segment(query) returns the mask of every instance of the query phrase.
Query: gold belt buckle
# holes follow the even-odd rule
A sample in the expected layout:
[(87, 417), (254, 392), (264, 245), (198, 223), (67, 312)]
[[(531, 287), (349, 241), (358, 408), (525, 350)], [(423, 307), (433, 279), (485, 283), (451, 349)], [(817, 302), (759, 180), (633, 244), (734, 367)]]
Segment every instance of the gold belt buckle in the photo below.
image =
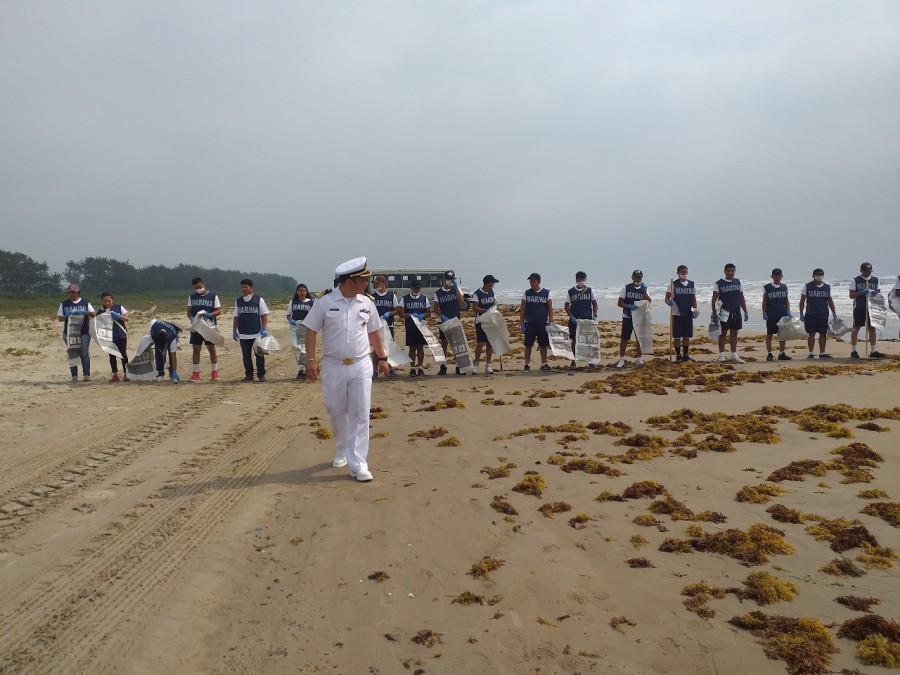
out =
[(346, 358), (342, 360), (343, 365), (348, 366), (352, 364), (353, 363), (353, 359), (351, 358)]

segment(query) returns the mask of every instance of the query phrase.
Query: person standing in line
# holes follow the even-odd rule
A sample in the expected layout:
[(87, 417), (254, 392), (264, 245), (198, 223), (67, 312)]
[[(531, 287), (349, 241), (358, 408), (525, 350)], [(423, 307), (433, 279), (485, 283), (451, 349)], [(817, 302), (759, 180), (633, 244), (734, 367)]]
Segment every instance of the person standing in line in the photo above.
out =
[[(447, 270), (443, 276), (442, 286), (435, 291), (433, 309), (434, 315), (438, 318), (440, 324), (451, 319), (460, 317), (460, 303), (464, 302), (464, 295), (455, 282), (455, 271)], [(448, 342), (443, 332), (439, 330), (439, 337), (440, 343), (446, 358)], [(445, 364), (441, 364), (438, 375), (446, 375), (447, 369)], [(457, 364), (455, 374), (460, 375), (460, 370)]]
[[(761, 309), (763, 318), (766, 322), (767, 328), (766, 337), (767, 361), (774, 361), (772, 350), (773, 336), (778, 336), (778, 325), (782, 318), (791, 316), (788, 287), (782, 283), (783, 274), (781, 268), (774, 268), (771, 275), (772, 282), (764, 286)], [(778, 360), (783, 361), (793, 360), (785, 352), (786, 342), (780, 339)]]
[(828, 313), (830, 308), (833, 318), (837, 318), (835, 307), (831, 293), (831, 288), (829, 284), (824, 283), (824, 269), (818, 268), (813, 271), (813, 281), (806, 283), (801, 290), (801, 297), (799, 305), (800, 318), (808, 335), (808, 360), (814, 359), (815, 336), (818, 332), (819, 338), (820, 359), (832, 359), (831, 355), (825, 353), (828, 325)]
[(168, 352), (170, 368), (170, 378), (172, 383), (177, 385), (180, 381), (180, 377), (177, 371), (177, 359), (178, 339), (181, 328), (169, 322), (160, 320), (150, 320), (150, 334), (155, 346), (155, 350), (157, 374), (157, 381), (165, 378), (165, 368), (166, 354)]
[[(500, 281), (488, 273), (483, 279), (483, 286), (474, 291), (475, 302), (473, 304), (476, 318), (490, 310), (497, 303), (493, 289), (494, 285)], [(482, 351), (484, 351), (486, 362), (484, 374), (493, 374), (491, 363), (493, 349), (482, 327), (476, 320), (475, 326), (476, 334), (476, 343), (474, 359), (475, 372), (478, 373)]]
[[(568, 290), (567, 299), (564, 305), (564, 309), (568, 317), (569, 332), (573, 354), (575, 353), (575, 348), (578, 319), (588, 319), (597, 320), (597, 314), (598, 304), (593, 290), (586, 285), (587, 274), (579, 270), (575, 276), (575, 286)], [(570, 369), (576, 368), (577, 362), (573, 359), (570, 365)]]
[[(201, 277), (194, 277), (191, 282), (195, 292), (189, 296), (187, 304), (187, 318), (191, 320), (198, 315), (204, 317), (216, 325), (217, 319), (221, 314), (221, 304), (217, 294), (211, 292), (205, 288), (205, 283)], [(203, 346), (205, 343), (209, 354), (211, 365), (211, 377), (213, 381), (220, 381), (217, 365), (217, 350), (215, 344), (209, 341), (205, 341), (199, 333), (191, 332), (189, 341), (192, 347), (192, 374), (190, 378), (191, 383), (200, 381), (200, 358)]]
[(424, 322), (430, 306), (427, 297), (421, 294), (421, 281), (413, 279), (410, 283), (410, 293), (404, 295), (400, 302), (399, 315), (405, 322), (405, 343), (409, 350), (409, 356), (411, 360), (410, 369), (410, 377), (425, 376), (423, 367), (424, 359), (424, 348), (427, 342), (419, 329), (413, 321), (412, 316)]
[[(70, 364), (80, 358), (82, 369), (83, 381), (88, 382), (90, 378), (91, 363), (89, 350), (90, 340), (89, 323), (88, 319), (94, 317), (96, 313), (90, 302), (80, 296), (80, 287), (76, 284), (70, 284), (66, 290), (68, 296), (59, 306), (57, 315), (58, 321), (63, 323), (63, 340), (67, 347)], [(69, 322), (71, 316), (79, 319), (81, 323), (77, 334), (69, 335)], [(76, 365), (70, 365), (71, 382), (77, 382), (78, 370)], [(76, 323), (74, 318), (72, 324)]]
[(860, 274), (852, 280), (850, 285), (849, 296), (854, 302), (853, 316), (854, 320), (854, 329), (851, 334), (851, 358), (860, 359), (857, 349), (857, 345), (859, 329), (867, 327), (867, 338), (871, 346), (868, 357), (881, 359), (884, 355), (877, 351), (876, 346), (877, 335), (875, 330), (868, 319), (867, 298), (868, 294), (880, 291), (879, 280), (872, 274), (873, 268), (872, 263), (864, 262), (860, 267)]
[[(310, 297), (308, 288), (305, 284), (301, 283), (296, 286), (294, 295), (288, 307), (287, 319), (290, 326), (290, 330), (297, 330), (298, 325), (303, 321), (313, 306), (314, 300)], [(306, 379), (306, 372), (304, 366), (299, 366), (296, 379)]]
[[(253, 369), (254, 343), (257, 337), (268, 337), (267, 326), (269, 311), (264, 299), (254, 293), (252, 279), (243, 279), (240, 283), (242, 295), (236, 299), (233, 322), (233, 340), (240, 342), (242, 352), (245, 375), (241, 382), (253, 382)], [(261, 382), (265, 382), (265, 356), (258, 353), (255, 356), (257, 380)]]
[[(121, 304), (115, 303), (113, 294), (107, 291), (101, 294), (101, 308), (96, 314), (109, 313), (113, 321), (113, 330), (112, 340), (121, 355), (123, 374), (121, 381), (130, 382), (126, 367), (128, 363), (127, 350), (127, 333), (126, 324), (129, 319), (127, 310)], [(109, 354), (109, 361), (112, 373), (109, 383), (120, 382), (116, 358), (113, 354)]]
[(545, 328), (552, 322), (552, 302), (549, 289), (541, 288), (541, 275), (535, 272), (529, 275), (528, 280), (531, 287), (524, 292), (519, 309), (520, 328), (524, 334), (524, 358), (525, 364), (523, 370), (531, 371), (530, 362), (532, 350), (535, 340), (537, 340), (542, 363), (540, 367), (541, 371), (549, 371), (550, 367), (547, 361), (547, 350), (549, 346), (549, 337)]
[(672, 332), (676, 354), (676, 363), (693, 361), (689, 355), (689, 348), (690, 340), (693, 336), (693, 319), (698, 315), (695, 288), (694, 282), (688, 279), (688, 266), (679, 264), (676, 271), (678, 278), (670, 284), (665, 297), (666, 304), (672, 308)]
[[(620, 291), (617, 304), (623, 310), (623, 314), (620, 343), (620, 357), (615, 368), (623, 368), (625, 363), (625, 357), (627, 345), (634, 330), (633, 325), (632, 311), (637, 309), (636, 303), (641, 300), (652, 301), (643, 282), (643, 274), (641, 270), (634, 270), (632, 274), (632, 283), (626, 286)], [(644, 364), (640, 342), (636, 338), (636, 350), (637, 355), (634, 363), (636, 367)]]
[[(892, 291), (895, 297), (900, 298), (900, 275), (898, 275), (896, 280)], [(895, 301), (896, 305), (900, 301)]]
[[(375, 288), (371, 296), (381, 319), (388, 326), (392, 339), (394, 336), (394, 318), (399, 312), (399, 302), (395, 293), (387, 290), (387, 277), (384, 275), (378, 275), (373, 279)], [(377, 366), (377, 357), (373, 354), (373, 379), (376, 379), (378, 375)], [(389, 364), (388, 377), (396, 377), (396, 372)]]
[[(741, 310), (743, 313), (743, 320), (748, 321), (749, 317), (740, 280), (735, 277), (736, 268), (734, 264), (729, 263), (724, 266), (724, 278), (717, 281), (712, 296), (712, 321), (721, 323), (721, 332), (718, 339), (719, 345), (719, 351), (718, 362), (725, 362), (725, 356), (726, 332), (728, 342), (730, 346), (730, 360), (735, 363), (746, 363), (737, 355), (737, 347), (738, 333), (742, 326)], [(722, 316), (717, 310), (716, 303), (720, 299), (722, 303)]]
[(372, 378), (371, 352), (375, 353), (381, 373), (387, 377), (388, 363), (380, 335), (381, 321), (374, 303), (364, 293), (371, 274), (367, 268), (366, 258), (357, 258), (341, 264), (334, 270), (340, 281), (337, 289), (319, 299), (302, 323), (306, 327), (307, 375), (313, 383), (320, 375), (316, 357), (316, 335), (322, 332), (322, 386), (324, 403), (330, 417), (336, 448), (332, 467), (339, 468), (349, 465), (350, 476), (361, 482), (374, 480), (368, 466), (369, 433)]

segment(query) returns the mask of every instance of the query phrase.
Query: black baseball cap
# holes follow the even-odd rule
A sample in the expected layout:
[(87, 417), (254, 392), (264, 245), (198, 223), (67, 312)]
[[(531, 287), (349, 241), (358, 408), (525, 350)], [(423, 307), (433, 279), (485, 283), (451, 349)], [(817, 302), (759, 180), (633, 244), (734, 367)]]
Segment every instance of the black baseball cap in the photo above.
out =
[(872, 270), (872, 264), (868, 262), (865, 262), (861, 264), (860, 269), (862, 271), (867, 271)]
[(642, 270), (638, 269), (635, 269), (632, 273), (632, 277), (637, 276), (642, 277), (644, 276)]
[(575, 275), (576, 280), (579, 279), (586, 279), (587, 277), (586, 273), (583, 271), (577, 271)]
[(783, 271), (779, 268), (774, 268), (771, 273), (771, 276), (780, 275), (778, 276), (783, 276)]
[(421, 281), (416, 279), (414, 279), (410, 281), (410, 288), (421, 287), (422, 285)]
[(539, 273), (533, 272), (528, 276), (528, 280), (534, 280), (541, 281), (541, 276)]
[(445, 279), (455, 279), (456, 275), (455, 276), (455, 271), (451, 269), (444, 272), (444, 275), (443, 275)]
[(823, 275), (823, 277), (825, 273), (823, 269), (819, 268), (816, 268), (813, 272), (812, 276)]
[(493, 275), (489, 274), (483, 278), (483, 283), (487, 283), (491, 282), (498, 283), (499, 279), (495, 278)]

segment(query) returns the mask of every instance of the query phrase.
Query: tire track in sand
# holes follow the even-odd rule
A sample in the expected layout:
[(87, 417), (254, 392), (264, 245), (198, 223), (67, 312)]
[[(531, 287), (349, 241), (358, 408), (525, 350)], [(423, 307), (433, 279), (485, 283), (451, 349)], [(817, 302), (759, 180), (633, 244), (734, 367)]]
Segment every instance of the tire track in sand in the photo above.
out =
[(193, 460), (183, 463), (183, 478), (163, 489), (158, 499), (126, 514), (106, 532), (99, 534), (76, 562), (66, 561), (50, 572), (10, 590), (17, 599), (0, 618), (0, 672), (98, 671), (111, 662), (95, 661), (98, 651), (115, 652), (115, 626), (126, 621), (140, 621), (140, 607), (206, 540), (208, 536), (295, 436), (306, 428), (291, 424), (302, 410), (305, 418), (323, 410), (319, 388), (309, 388), (284, 394), (271, 404), (264, 406), (255, 419), (236, 429), (226, 443), (202, 447)]

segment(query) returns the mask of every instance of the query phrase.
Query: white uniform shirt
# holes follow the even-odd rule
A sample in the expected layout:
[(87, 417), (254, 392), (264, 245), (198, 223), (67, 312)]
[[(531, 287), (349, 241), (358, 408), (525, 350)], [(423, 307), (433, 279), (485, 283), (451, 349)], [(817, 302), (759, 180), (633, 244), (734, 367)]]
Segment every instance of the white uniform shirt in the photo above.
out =
[(316, 300), (307, 316), (301, 323), (309, 329), (322, 334), (324, 357), (341, 360), (348, 358), (357, 359), (368, 355), (371, 350), (368, 334), (380, 330), (382, 324), (374, 304), (369, 298), (363, 295), (357, 295), (351, 298), (345, 298), (338, 287)]

